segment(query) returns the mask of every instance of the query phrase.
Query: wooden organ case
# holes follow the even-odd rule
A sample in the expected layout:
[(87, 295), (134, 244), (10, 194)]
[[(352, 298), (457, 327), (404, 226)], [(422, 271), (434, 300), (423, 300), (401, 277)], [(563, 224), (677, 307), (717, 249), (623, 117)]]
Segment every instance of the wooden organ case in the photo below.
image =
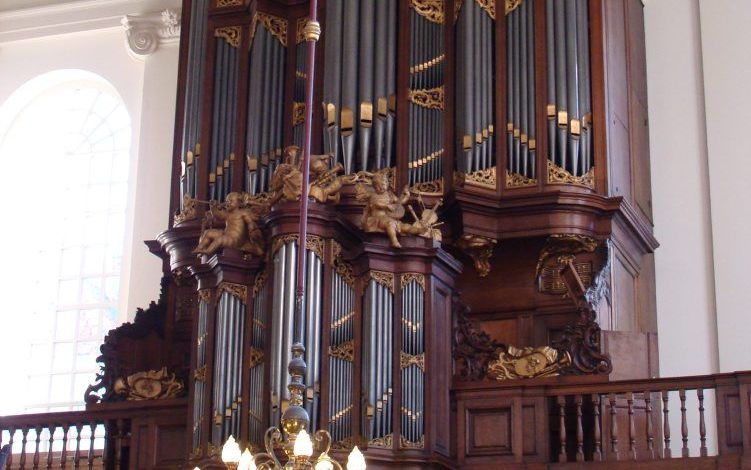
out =
[[(326, 170), (339, 181), (336, 191), (310, 204), (308, 237), (303, 244), (297, 235), (297, 204), (292, 193), (294, 156), (288, 149), (303, 142), (306, 2), (292, 0), (185, 0), (171, 203), (175, 218), (150, 246), (170, 267), (169, 299), (192, 325), (187, 436), (189, 465), (220, 469), (219, 448), (231, 434), (250, 447), (262, 448), (265, 429), (278, 421), (289, 400), (287, 367), (292, 335), (297, 250), (306, 249), (305, 344), (307, 403), (312, 428), (330, 430), (337, 453), (357, 445), (366, 450), (369, 468), (496, 468), (497, 462), (546, 461), (556, 451), (547, 435), (535, 445), (516, 436), (520, 425), (532, 429), (552, 411), (546, 400), (522, 399), (522, 387), (650, 378), (657, 374), (653, 251), (658, 245), (652, 234), (643, 17), (641, 0), (324, 0), (319, 9), (322, 31), (316, 58), (313, 153), (329, 155)], [(386, 235), (365, 229), (361, 184), (375, 185), (376, 175), (385, 175), (392, 195), (410, 188), (405, 205), (418, 210), (440, 206), (440, 236), (420, 237), (405, 229), (396, 248)], [(213, 201), (225, 208), (242, 200), (248, 210), (265, 205), (268, 210), (256, 215), (250, 249), (225, 248), (198, 255), (193, 252), (206, 229), (216, 224)], [(471, 408), (479, 399), (509, 397), (509, 416), (504, 406)], [(411, 223), (409, 212), (397, 226)]]

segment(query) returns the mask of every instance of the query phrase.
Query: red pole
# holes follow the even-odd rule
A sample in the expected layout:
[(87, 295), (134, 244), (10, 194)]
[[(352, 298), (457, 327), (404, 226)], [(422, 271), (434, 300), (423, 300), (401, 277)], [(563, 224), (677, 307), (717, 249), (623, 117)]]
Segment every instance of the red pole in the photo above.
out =
[(302, 178), (302, 191), (300, 201), (299, 234), (297, 269), (297, 277), (295, 334), (294, 341), (302, 344), (303, 300), (305, 292), (306, 251), (309, 173), (309, 165), (311, 150), (314, 84), (316, 43), (320, 35), (320, 27), (317, 21), (317, 0), (310, 0), (309, 18), (304, 31), (307, 44), (307, 55), (305, 93), (303, 153), (301, 162)]

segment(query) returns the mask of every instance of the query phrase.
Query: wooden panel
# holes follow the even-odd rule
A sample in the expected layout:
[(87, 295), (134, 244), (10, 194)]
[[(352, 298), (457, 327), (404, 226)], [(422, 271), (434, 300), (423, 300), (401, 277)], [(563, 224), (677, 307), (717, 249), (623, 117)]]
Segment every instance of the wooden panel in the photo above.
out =
[(524, 405), (522, 408), (522, 437), (522, 448), (524, 456), (537, 455), (538, 452), (537, 443), (539, 439), (538, 433), (543, 431), (537, 427), (536, 407), (532, 405)]
[(469, 409), (466, 412), (467, 431), (466, 438), (466, 456), (495, 455), (512, 455), (511, 430), (511, 407), (498, 408), (477, 410)]
[(724, 396), (725, 406), (727, 416), (730, 418), (725, 421), (725, 430), (726, 442), (728, 447), (741, 447), (743, 443), (743, 435), (741, 421), (740, 419), (732, 419), (734, 416), (740, 418), (741, 412), (740, 396), (736, 394), (729, 394)]
[(635, 304), (636, 299), (635, 284), (635, 276), (627, 262), (616, 252), (613, 257), (613, 296), (615, 321), (614, 322), (614, 329), (620, 331), (636, 331)]

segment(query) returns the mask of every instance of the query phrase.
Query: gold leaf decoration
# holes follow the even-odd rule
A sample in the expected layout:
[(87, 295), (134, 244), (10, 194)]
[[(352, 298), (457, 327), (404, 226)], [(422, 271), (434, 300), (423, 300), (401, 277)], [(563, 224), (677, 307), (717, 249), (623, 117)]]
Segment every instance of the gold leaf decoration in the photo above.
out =
[(264, 359), (264, 351), (260, 349), (254, 347), (250, 347), (250, 357), (249, 368), (251, 369), (257, 366), (262, 363), (263, 363)]
[(329, 349), (329, 356), (343, 360), (347, 362), (354, 362), (354, 341), (348, 341), (336, 346), (331, 346)]
[(524, 0), (505, 0), (505, 14), (508, 15), (522, 4)]
[(271, 35), (275, 37), (285, 48), (288, 45), (287, 36), (288, 23), (286, 19), (282, 18), (262, 12), (257, 12), (257, 19)]
[(214, 33), (215, 37), (223, 39), (231, 46), (237, 48), (240, 46), (242, 38), (242, 28), (239, 26), (229, 26), (215, 29)]
[(442, 24), (444, 23), (444, 0), (411, 0), (410, 5), (417, 13), (433, 23)]
[(561, 370), (571, 364), (571, 357), (566, 351), (562, 354), (557, 350), (547, 346), (534, 348), (528, 347), (521, 349), (509, 346), (506, 351), (501, 351), (497, 359), (489, 363), (488, 370), (488, 376), (499, 381), (555, 376), (559, 375)]
[(409, 189), (418, 194), (430, 196), (442, 196), (444, 191), (443, 178), (440, 178), (434, 181), (418, 183)]
[(423, 89), (409, 90), (408, 99), (413, 103), (419, 106), (430, 109), (440, 110), (444, 110), (444, 89), (443, 85), (438, 87), (429, 89)]
[(304, 30), (307, 23), (307, 17), (302, 17), (297, 19), (296, 28), (296, 44), (299, 44), (305, 41), (305, 34)]
[[(495, 20), (496, 17), (495, 0), (476, 0), (479, 7), (487, 13), (489, 17)], [(506, 2), (506, 8), (508, 8), (508, 0)]]
[(474, 262), (474, 266), (480, 277), (487, 277), (491, 269), (490, 259), (492, 258), (494, 248), (497, 244), (497, 240), (475, 234), (465, 233), (458, 241), (456, 246), (470, 256)]
[(293, 102), (292, 125), (296, 126), (304, 123), (305, 113), (305, 103), (301, 102)]
[(202, 289), (198, 291), (198, 296), (200, 301), (208, 303), (209, 302), (210, 302), (212, 291), (211, 293), (211, 289)]
[(506, 169), (506, 188), (514, 188), (536, 186), (537, 184), (537, 179), (527, 177), (515, 172), (510, 172)]
[(245, 303), (247, 295), (247, 287), (244, 285), (234, 283), (226, 282), (222, 282), (218, 287), (218, 296), (225, 292), (237, 298), (242, 302)]
[(496, 167), (492, 167), (483, 170), (479, 170), (472, 173), (466, 174), (464, 180), (467, 185), (491, 189), (495, 189), (497, 180), (496, 177)]
[(390, 293), (394, 293), (394, 274), (386, 272), (378, 271), (370, 271), (370, 278), (377, 283), (389, 289)]
[(253, 291), (254, 295), (256, 295), (265, 287), (267, 280), (267, 272), (264, 270), (257, 275), (255, 279)]
[(175, 398), (181, 395), (185, 389), (183, 382), (175, 377), (175, 373), (168, 373), (166, 366), (161, 369), (135, 373), (125, 378), (117, 378), (113, 386), (113, 390), (115, 394), (125, 396), (126, 400), (131, 401), (156, 400), (163, 399)]
[(425, 288), (425, 276), (421, 273), (406, 273), (401, 275), (401, 284), (403, 290), (406, 286), (413, 281), (418, 283), (424, 290)]
[(215, 4), (216, 8), (223, 8), (235, 6), (239, 6), (243, 5), (243, 0), (216, 0)]
[[(323, 252), (324, 250), (324, 240), (318, 236), (309, 234), (307, 237), (306, 248), (316, 254), (322, 259), (324, 258)], [(298, 243), (299, 235), (295, 234), (287, 234), (275, 238), (272, 245), (272, 255), (276, 253), (283, 245), (293, 241)]]
[(198, 215), (197, 206), (197, 200), (192, 198), (189, 194), (184, 194), (183, 199), (182, 210), (178, 212), (174, 215), (173, 222), (175, 226), (179, 225), (187, 221), (197, 219)]
[(381, 438), (372, 439), (368, 442), (368, 446), (376, 447), (389, 448), (393, 446), (393, 434), (389, 434)]
[(402, 435), (400, 437), (400, 447), (408, 449), (423, 449), (425, 444), (424, 440), (424, 436), (421, 436), (420, 440), (416, 442), (409, 441), (407, 438)]
[(400, 368), (405, 369), (413, 365), (416, 366), (424, 372), (425, 370), (425, 354), (411, 355), (406, 353), (402, 351), (400, 354)]
[(563, 168), (548, 160), (548, 182), (555, 184), (570, 184), (584, 186), (593, 189), (595, 188), (594, 173), (594, 166), (585, 174), (581, 176), (575, 176)]

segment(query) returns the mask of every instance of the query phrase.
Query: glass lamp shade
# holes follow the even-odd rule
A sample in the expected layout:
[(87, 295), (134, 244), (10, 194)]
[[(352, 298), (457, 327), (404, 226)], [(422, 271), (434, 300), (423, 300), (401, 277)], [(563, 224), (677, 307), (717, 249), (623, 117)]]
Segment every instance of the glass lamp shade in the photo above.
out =
[(315, 470), (333, 470), (334, 467), (327, 453), (320, 454), (318, 461), (315, 465)]
[(298, 457), (308, 457), (312, 456), (313, 452), (313, 445), (310, 437), (308, 433), (303, 429), (296, 437), (293, 450), (294, 455)]
[(366, 470), (366, 464), (364, 456), (356, 445), (349, 455), (347, 465), (347, 470)]
[(239, 445), (236, 441), (233, 436), (230, 436), (222, 447), (221, 458), (224, 463), (238, 464), (241, 458), (241, 451)]
[(247, 448), (242, 454), (238, 465), (237, 470), (256, 470), (256, 466), (252, 454)]

